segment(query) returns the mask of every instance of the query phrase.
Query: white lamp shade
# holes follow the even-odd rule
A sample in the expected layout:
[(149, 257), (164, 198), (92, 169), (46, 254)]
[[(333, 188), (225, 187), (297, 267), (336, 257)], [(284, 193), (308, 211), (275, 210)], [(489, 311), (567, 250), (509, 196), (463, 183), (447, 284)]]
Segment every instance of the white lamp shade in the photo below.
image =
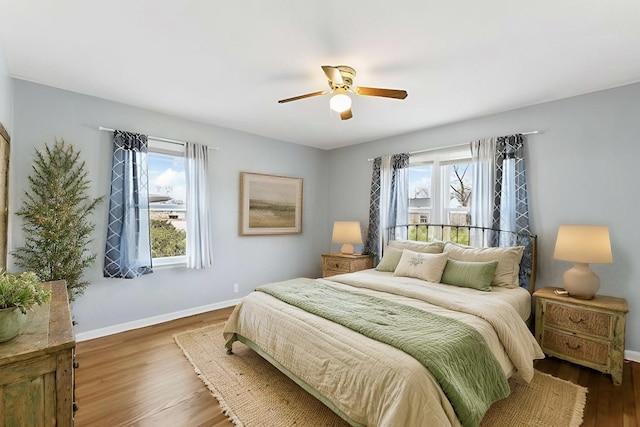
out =
[(613, 263), (608, 227), (604, 226), (572, 225), (560, 225), (558, 232), (553, 258), (560, 260), (569, 261), (576, 263)]
[(333, 229), (332, 242), (337, 243), (362, 243), (362, 237), (361, 233), (360, 224), (358, 221), (335, 221)]
[(589, 263), (613, 263), (608, 228), (604, 226), (562, 225), (559, 228), (553, 257), (556, 259), (574, 262), (574, 266), (563, 274), (563, 287), (573, 298), (590, 299), (595, 296), (600, 286), (600, 280), (596, 273), (589, 268)]
[(333, 229), (332, 242), (337, 243), (343, 243), (341, 249), (341, 253), (346, 254), (353, 254), (354, 250), (353, 243), (362, 243), (362, 238), (360, 224), (358, 221), (335, 221)]
[(330, 108), (335, 111), (339, 113), (345, 112), (351, 108), (352, 101), (350, 97), (344, 93), (337, 93), (331, 97), (330, 102)]

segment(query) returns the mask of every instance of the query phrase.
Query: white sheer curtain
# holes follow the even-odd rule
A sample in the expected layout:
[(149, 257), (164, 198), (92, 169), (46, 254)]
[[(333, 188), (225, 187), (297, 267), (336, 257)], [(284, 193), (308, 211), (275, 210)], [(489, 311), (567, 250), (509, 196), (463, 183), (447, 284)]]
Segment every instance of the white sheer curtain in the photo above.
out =
[(201, 269), (209, 267), (213, 264), (213, 240), (210, 214), (211, 210), (210, 206), (211, 202), (209, 182), (209, 151), (207, 146), (195, 143), (185, 142), (185, 167), (187, 194), (187, 268)]
[[(495, 175), (496, 138), (489, 138), (471, 142), (471, 151), (473, 164), (472, 189), (470, 207), (471, 225), (490, 228), (493, 224), (494, 187)], [(472, 230), (470, 243), (473, 245), (485, 246), (488, 237), (478, 230)]]

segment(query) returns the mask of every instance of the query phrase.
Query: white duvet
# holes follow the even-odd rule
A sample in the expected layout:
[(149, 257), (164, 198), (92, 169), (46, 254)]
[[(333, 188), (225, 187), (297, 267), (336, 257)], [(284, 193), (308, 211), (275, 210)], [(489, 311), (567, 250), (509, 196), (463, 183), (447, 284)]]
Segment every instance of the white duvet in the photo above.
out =
[[(252, 292), (238, 305), (225, 325), (224, 334), (227, 339), (236, 333), (250, 340), (290, 371), (328, 399), (354, 422), (370, 426), (456, 426), (460, 424), (452, 407), (435, 379), (425, 367), (409, 355), (388, 345), (375, 341), (349, 329), (289, 305), (261, 292)], [(523, 304), (522, 290), (514, 290), (511, 296), (504, 290), (485, 292), (426, 282), (416, 279), (397, 277), (368, 270), (333, 277), (329, 280), (320, 279), (327, 285), (382, 297), (465, 322), (475, 328), (484, 338), (507, 376), (516, 370), (526, 381), (533, 377), (533, 360), (545, 356), (522, 319), (526, 307), (530, 307), (530, 300)]]

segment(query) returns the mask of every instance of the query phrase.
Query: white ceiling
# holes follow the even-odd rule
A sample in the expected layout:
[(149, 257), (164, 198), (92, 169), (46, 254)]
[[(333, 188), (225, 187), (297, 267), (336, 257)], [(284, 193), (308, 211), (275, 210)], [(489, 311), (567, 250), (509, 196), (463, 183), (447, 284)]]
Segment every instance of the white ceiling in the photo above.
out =
[[(223, 2), (199, 0), (0, 0), (0, 42), (4, 45), (10, 74), (14, 77), (271, 138), (327, 149), (344, 146), (640, 81), (640, 0), (486, 0), (346, 1), (324, 0), (248, 0)], [(320, 65), (344, 65), (356, 68), (355, 85), (408, 90), (409, 96), (404, 101), (373, 97), (353, 97), (353, 120), (343, 121), (328, 109), (328, 95), (278, 105), (277, 100), (329, 88)]]

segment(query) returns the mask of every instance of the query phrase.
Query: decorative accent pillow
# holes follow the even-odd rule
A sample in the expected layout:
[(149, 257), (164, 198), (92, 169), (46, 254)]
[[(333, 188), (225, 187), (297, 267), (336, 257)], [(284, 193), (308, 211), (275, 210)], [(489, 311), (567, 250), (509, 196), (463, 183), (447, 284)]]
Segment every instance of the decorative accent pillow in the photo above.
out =
[(415, 252), (407, 249), (404, 249), (400, 260), (392, 276), (397, 276), (418, 278), (427, 281), (438, 283), (440, 282), (448, 257), (446, 253), (435, 254)]
[(448, 254), (450, 259), (474, 262), (499, 261), (491, 285), (513, 288), (518, 287), (519, 265), (523, 255), (524, 246), (500, 248), (499, 247), (483, 248), (475, 248), (451, 242), (446, 242), (444, 246), (444, 252)]
[(403, 250), (388, 246), (385, 250), (383, 256), (381, 260), (375, 268), (377, 271), (394, 272), (401, 258)]
[(391, 240), (388, 244), (387, 248), (390, 247), (396, 248), (401, 250), (406, 249), (416, 252), (427, 253), (442, 253), (444, 248), (444, 242), (440, 241), (423, 242), (419, 241), (403, 240)]
[(443, 273), (441, 279), (441, 283), (462, 287), (472, 288), (482, 291), (490, 291), (493, 278), (499, 261), (478, 262), (460, 261), (452, 259), (448, 259)]

